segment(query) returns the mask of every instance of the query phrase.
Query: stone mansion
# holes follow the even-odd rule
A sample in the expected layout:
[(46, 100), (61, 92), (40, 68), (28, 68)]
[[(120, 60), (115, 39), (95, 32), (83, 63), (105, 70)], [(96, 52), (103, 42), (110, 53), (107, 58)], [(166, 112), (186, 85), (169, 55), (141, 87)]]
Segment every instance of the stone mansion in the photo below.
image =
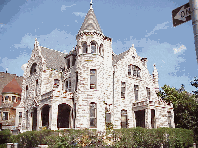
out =
[(159, 91), (158, 78), (158, 74), (155, 64), (152, 76), (150, 75), (147, 66), (147, 58), (142, 58), (137, 55), (136, 50), (133, 45), (126, 51), (117, 55), (112, 51), (112, 39), (103, 34), (95, 15), (92, 6), (90, 2), (90, 8), (76, 37), (77, 45), (68, 54), (44, 47), (40, 46), (36, 38), (34, 48), (23, 75), (21, 101), (19, 105), (16, 109), (16, 114), (22, 113), (22, 120), (15, 119), (15, 124), (19, 128), (21, 132), (35, 130), (39, 130), (44, 126), (52, 130), (71, 128), (75, 129), (86, 128), (91, 128), (103, 131), (107, 122), (111, 122), (117, 129), (122, 128), (143, 127), (147, 128), (170, 127), (175, 128), (174, 119), (173, 105), (164, 102), (155, 94)]

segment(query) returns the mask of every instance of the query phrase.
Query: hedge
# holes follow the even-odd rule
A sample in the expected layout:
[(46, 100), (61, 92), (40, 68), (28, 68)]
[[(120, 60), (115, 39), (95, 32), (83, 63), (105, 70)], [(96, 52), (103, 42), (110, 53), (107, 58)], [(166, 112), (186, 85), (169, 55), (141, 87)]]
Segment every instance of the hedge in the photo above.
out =
[[(49, 130), (35, 131), (29, 131), (15, 135), (10, 134), (9, 130), (0, 131), (0, 139), (1, 143), (0, 148), (5, 147), (5, 143), (11, 142), (12, 143), (18, 143), (19, 148), (22, 148), (29, 147), (27, 148), (36, 147), (41, 144), (47, 145), (50, 147), (82, 147), (86, 146), (91, 147), (111, 147), (105, 142), (103, 133), (99, 133), (95, 130), (91, 130), (87, 129), (81, 130), (67, 129), (69, 130), (53, 131)], [(193, 142), (193, 131), (185, 129), (175, 128), (168, 128), (148, 129), (137, 127), (138, 128), (116, 129), (106, 132), (111, 134), (111, 136), (106, 138), (113, 142), (112, 147), (147, 147), (158, 148), (162, 144), (166, 147), (187, 147), (192, 146)]]

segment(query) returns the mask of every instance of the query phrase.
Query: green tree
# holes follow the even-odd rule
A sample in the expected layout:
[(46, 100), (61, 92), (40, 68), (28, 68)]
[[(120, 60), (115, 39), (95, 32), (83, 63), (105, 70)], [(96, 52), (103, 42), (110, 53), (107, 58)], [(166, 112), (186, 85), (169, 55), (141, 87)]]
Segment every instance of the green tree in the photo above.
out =
[(198, 98), (198, 82), (198, 78), (196, 77), (194, 77), (194, 81), (192, 81), (190, 82), (192, 86), (196, 87), (197, 89), (196, 91), (193, 91), (193, 93), (194, 93), (196, 98)]
[(178, 128), (192, 129), (194, 131), (195, 137), (194, 137), (197, 142), (198, 142), (198, 137), (195, 135), (198, 135), (198, 105), (195, 99), (195, 95), (191, 94), (185, 90), (184, 85), (182, 84), (180, 89), (178, 89), (165, 85), (162, 87), (162, 91), (159, 92), (158, 95), (159, 96), (168, 103), (172, 103), (173, 104), (174, 112), (174, 117), (175, 127)]

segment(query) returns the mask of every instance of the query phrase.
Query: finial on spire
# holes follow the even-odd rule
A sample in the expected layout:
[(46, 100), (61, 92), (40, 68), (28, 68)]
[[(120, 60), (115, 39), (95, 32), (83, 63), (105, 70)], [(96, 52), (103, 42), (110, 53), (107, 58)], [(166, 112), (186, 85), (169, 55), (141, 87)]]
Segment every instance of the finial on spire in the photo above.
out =
[(92, 4), (92, 0), (91, 0), (90, 5), (90, 9), (94, 9), (92, 7), (93, 2)]
[(132, 47), (134, 47), (134, 44), (132, 44)]

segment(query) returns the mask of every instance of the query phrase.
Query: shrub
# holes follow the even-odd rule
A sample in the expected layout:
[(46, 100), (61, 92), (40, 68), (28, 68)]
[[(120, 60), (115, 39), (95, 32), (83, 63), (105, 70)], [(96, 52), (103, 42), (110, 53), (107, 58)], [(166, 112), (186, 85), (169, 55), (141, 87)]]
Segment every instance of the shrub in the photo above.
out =
[(6, 129), (7, 130), (0, 131), (0, 144), (8, 143), (10, 139), (11, 134), (10, 130)]

